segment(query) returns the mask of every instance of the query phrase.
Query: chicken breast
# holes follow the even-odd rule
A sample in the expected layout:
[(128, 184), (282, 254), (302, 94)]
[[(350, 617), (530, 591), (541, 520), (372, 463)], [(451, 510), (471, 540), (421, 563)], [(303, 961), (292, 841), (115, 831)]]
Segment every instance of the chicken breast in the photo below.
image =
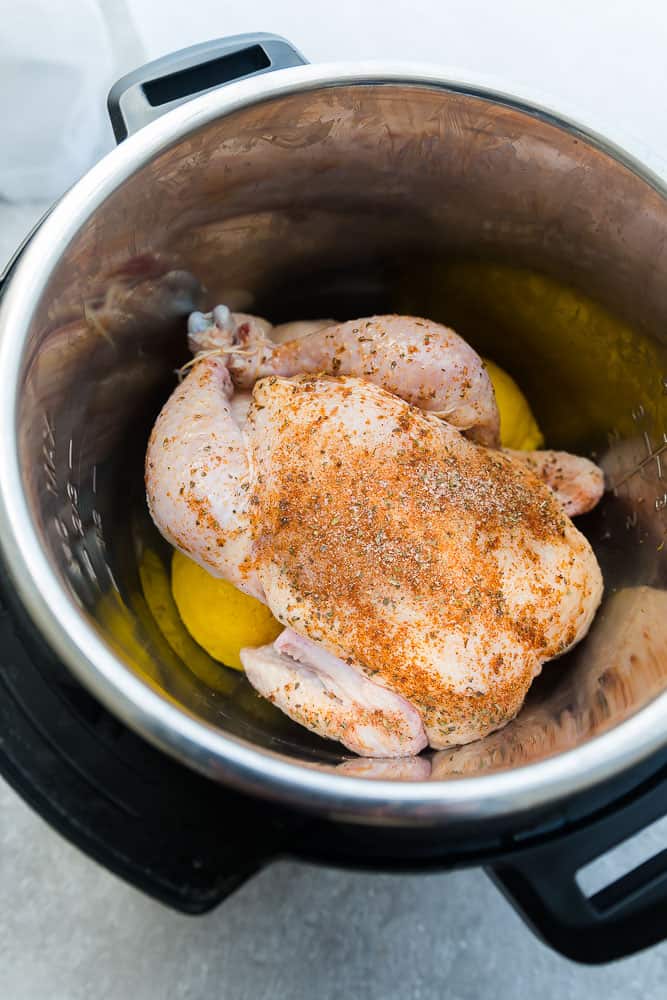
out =
[(256, 384), (245, 430), (253, 476), (249, 505), (255, 569), (268, 604), (282, 622), (378, 684), (401, 696), (419, 711), (431, 746), (439, 749), (480, 738), (514, 718), (543, 662), (564, 652), (585, 634), (601, 599), (602, 579), (594, 553), (540, 478), (515, 458), (470, 442), (449, 425), (419, 411), (375, 385), (353, 378), (303, 376), (265, 378)]

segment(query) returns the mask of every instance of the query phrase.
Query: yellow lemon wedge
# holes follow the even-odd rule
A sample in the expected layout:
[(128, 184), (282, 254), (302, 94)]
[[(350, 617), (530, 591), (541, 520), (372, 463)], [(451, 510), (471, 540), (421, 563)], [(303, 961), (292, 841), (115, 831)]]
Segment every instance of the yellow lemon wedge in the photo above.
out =
[(535, 450), (541, 448), (544, 443), (544, 439), (526, 398), (512, 377), (492, 361), (485, 360), (484, 364), (493, 385), (500, 414), (501, 446), (519, 450)]
[(193, 639), (215, 659), (230, 667), (241, 670), (240, 649), (247, 646), (259, 646), (273, 641), (283, 628), (264, 604), (240, 591), (229, 582), (214, 577), (185, 555), (175, 550), (172, 560), (172, 593), (183, 623)]

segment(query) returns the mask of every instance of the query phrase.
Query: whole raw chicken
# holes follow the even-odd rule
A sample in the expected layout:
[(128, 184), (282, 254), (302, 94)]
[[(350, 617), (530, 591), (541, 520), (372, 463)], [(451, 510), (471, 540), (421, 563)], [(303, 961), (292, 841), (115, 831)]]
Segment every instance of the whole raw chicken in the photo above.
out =
[(492, 387), (479, 356), (450, 329), (415, 317), (374, 317), (338, 325), (325, 321), (287, 331), (219, 307), (211, 314), (190, 317), (190, 345), (197, 354), (190, 372), (165, 405), (151, 434), (146, 459), (147, 498), (155, 523), (169, 541), (209, 570), (266, 603), (286, 628), (273, 645), (241, 652), (247, 676), (253, 687), (302, 725), (367, 757), (398, 757), (469, 742), (503, 726), (515, 716), (543, 662), (566, 651), (586, 634), (602, 596), (602, 576), (591, 547), (567, 516), (592, 508), (604, 489), (600, 471), (587, 460), (562, 453), (505, 453), (498, 448), (499, 419)]

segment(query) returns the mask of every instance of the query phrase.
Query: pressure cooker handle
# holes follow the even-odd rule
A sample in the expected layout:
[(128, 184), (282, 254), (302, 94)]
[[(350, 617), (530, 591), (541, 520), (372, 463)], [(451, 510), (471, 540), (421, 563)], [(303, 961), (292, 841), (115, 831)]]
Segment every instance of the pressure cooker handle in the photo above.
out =
[(122, 77), (112, 88), (108, 97), (108, 110), (117, 143), (167, 112), (197, 96), (231, 82), (271, 71), (306, 64), (306, 60), (290, 42), (277, 35), (259, 32), (243, 34), (201, 43), (162, 57)]
[(667, 849), (661, 851), (590, 895), (584, 889), (585, 875), (582, 870), (597, 860), (604, 871), (607, 860), (602, 857), (614, 848), (627, 842), (635, 835), (667, 815), (667, 768), (663, 766), (656, 776), (593, 822), (492, 866), (488, 872), (530, 926), (550, 945), (571, 959), (585, 963), (602, 963), (623, 957), (667, 939)]

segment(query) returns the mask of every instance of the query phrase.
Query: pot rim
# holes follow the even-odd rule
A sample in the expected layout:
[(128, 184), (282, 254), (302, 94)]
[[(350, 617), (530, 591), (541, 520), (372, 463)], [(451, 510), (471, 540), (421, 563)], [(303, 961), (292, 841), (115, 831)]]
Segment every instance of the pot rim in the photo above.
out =
[(0, 309), (0, 369), (6, 384), (0, 400), (0, 547), (21, 600), (38, 628), (79, 681), (127, 725), (178, 760), (212, 778), (251, 793), (304, 808), (368, 822), (413, 823), (482, 823), (547, 807), (619, 775), (667, 745), (667, 691), (630, 718), (579, 747), (509, 771), (469, 777), (411, 782), (376, 780), (344, 776), (294, 761), (228, 734), (199, 719), (142, 681), (111, 651), (58, 580), (32, 524), (22, 484), (17, 441), (18, 377), (23, 363), (24, 341), (15, 331), (27, 331), (34, 302), (38, 300), (62, 252), (86, 220), (114, 190), (157, 153), (215, 119), (263, 101), (301, 91), (345, 85), (401, 84), (439, 89), (500, 103), (569, 131), (623, 164), (666, 198), (667, 187), (658, 176), (625, 151), (568, 117), (487, 86), (452, 79), (439, 69), (417, 64), (364, 62), (308, 65), (277, 71), (212, 90), (171, 111), (128, 138), (87, 173), (62, 199), (24, 250), (9, 281)]

